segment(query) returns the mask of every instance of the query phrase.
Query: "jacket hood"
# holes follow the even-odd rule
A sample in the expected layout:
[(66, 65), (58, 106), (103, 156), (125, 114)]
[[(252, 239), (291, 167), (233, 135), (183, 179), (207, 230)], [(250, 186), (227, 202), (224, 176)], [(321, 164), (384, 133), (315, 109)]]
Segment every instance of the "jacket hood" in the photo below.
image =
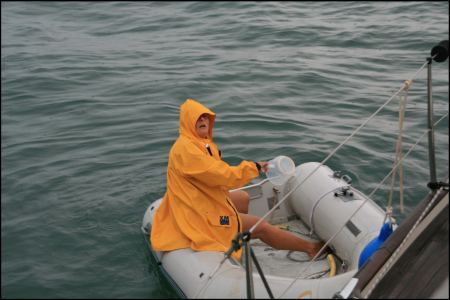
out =
[(200, 103), (195, 100), (191, 99), (187, 99), (180, 107), (180, 125), (179, 132), (180, 134), (189, 138), (204, 141), (196, 132), (196, 123), (198, 119), (202, 114), (207, 113), (209, 117), (210, 122), (209, 127), (208, 139), (212, 142), (212, 132), (214, 124), (215, 118), (215, 113)]

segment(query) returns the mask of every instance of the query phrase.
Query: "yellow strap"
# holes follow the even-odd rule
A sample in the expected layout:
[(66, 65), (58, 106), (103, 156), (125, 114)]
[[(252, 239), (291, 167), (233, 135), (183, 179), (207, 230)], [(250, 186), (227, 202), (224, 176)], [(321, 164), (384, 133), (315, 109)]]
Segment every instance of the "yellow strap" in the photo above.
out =
[(332, 254), (328, 254), (327, 257), (328, 262), (330, 267), (329, 277), (332, 277), (336, 275), (336, 265), (334, 257)]

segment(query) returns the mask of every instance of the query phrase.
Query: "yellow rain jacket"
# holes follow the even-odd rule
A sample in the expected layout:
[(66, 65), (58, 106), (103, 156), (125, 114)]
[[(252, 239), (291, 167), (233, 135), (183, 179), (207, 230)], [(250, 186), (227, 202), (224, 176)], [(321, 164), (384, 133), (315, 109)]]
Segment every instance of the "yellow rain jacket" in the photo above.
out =
[[(167, 172), (167, 189), (162, 202), (155, 214), (152, 225), (151, 234), (151, 245), (155, 251), (169, 251), (182, 248), (192, 248), (193, 250), (226, 251), (230, 248), (232, 240), (238, 231), (242, 232), (242, 222), (239, 217), (237, 210), (229, 198), (229, 190), (241, 187), (260, 174), (254, 162), (243, 161), (237, 166), (231, 166), (222, 160), (218, 147), (212, 142), (212, 130), (215, 118), (215, 113), (196, 101), (188, 98), (180, 107), (180, 123), (179, 136), (170, 151)], [(199, 117), (204, 113), (208, 114), (210, 121), (209, 133), (208, 138), (200, 138), (196, 132), (195, 125)], [(236, 259), (240, 259), (242, 249), (232, 254)]]

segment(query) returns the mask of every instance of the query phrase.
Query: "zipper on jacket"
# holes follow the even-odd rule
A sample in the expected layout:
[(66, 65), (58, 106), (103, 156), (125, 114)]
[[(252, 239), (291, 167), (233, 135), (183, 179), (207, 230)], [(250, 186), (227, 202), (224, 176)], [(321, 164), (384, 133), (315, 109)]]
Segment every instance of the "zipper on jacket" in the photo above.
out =
[(238, 224), (238, 232), (242, 231), (240, 229), (240, 224), (239, 217), (238, 213), (234, 207), (229, 201), (229, 199), (228, 201), (229, 197), (226, 197), (226, 199), (229, 204), (232, 208), (236, 215)]
[(205, 145), (211, 157), (212, 155), (213, 157), (212, 152), (210, 148), (210, 146), (211, 145), (207, 144)]

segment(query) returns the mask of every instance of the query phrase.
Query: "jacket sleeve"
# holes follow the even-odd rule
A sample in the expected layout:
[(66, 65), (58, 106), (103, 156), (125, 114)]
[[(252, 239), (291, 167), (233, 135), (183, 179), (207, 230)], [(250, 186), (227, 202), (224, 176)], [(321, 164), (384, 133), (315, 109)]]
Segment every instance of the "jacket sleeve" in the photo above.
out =
[(226, 187), (229, 189), (238, 188), (243, 186), (259, 175), (259, 172), (254, 162), (247, 161), (243, 161), (237, 166), (231, 166), (225, 162), (217, 159), (204, 153), (196, 147), (184, 147), (183, 151), (176, 151), (172, 157), (175, 161), (174, 167), (184, 176), (193, 178), (209, 186), (221, 186)]

